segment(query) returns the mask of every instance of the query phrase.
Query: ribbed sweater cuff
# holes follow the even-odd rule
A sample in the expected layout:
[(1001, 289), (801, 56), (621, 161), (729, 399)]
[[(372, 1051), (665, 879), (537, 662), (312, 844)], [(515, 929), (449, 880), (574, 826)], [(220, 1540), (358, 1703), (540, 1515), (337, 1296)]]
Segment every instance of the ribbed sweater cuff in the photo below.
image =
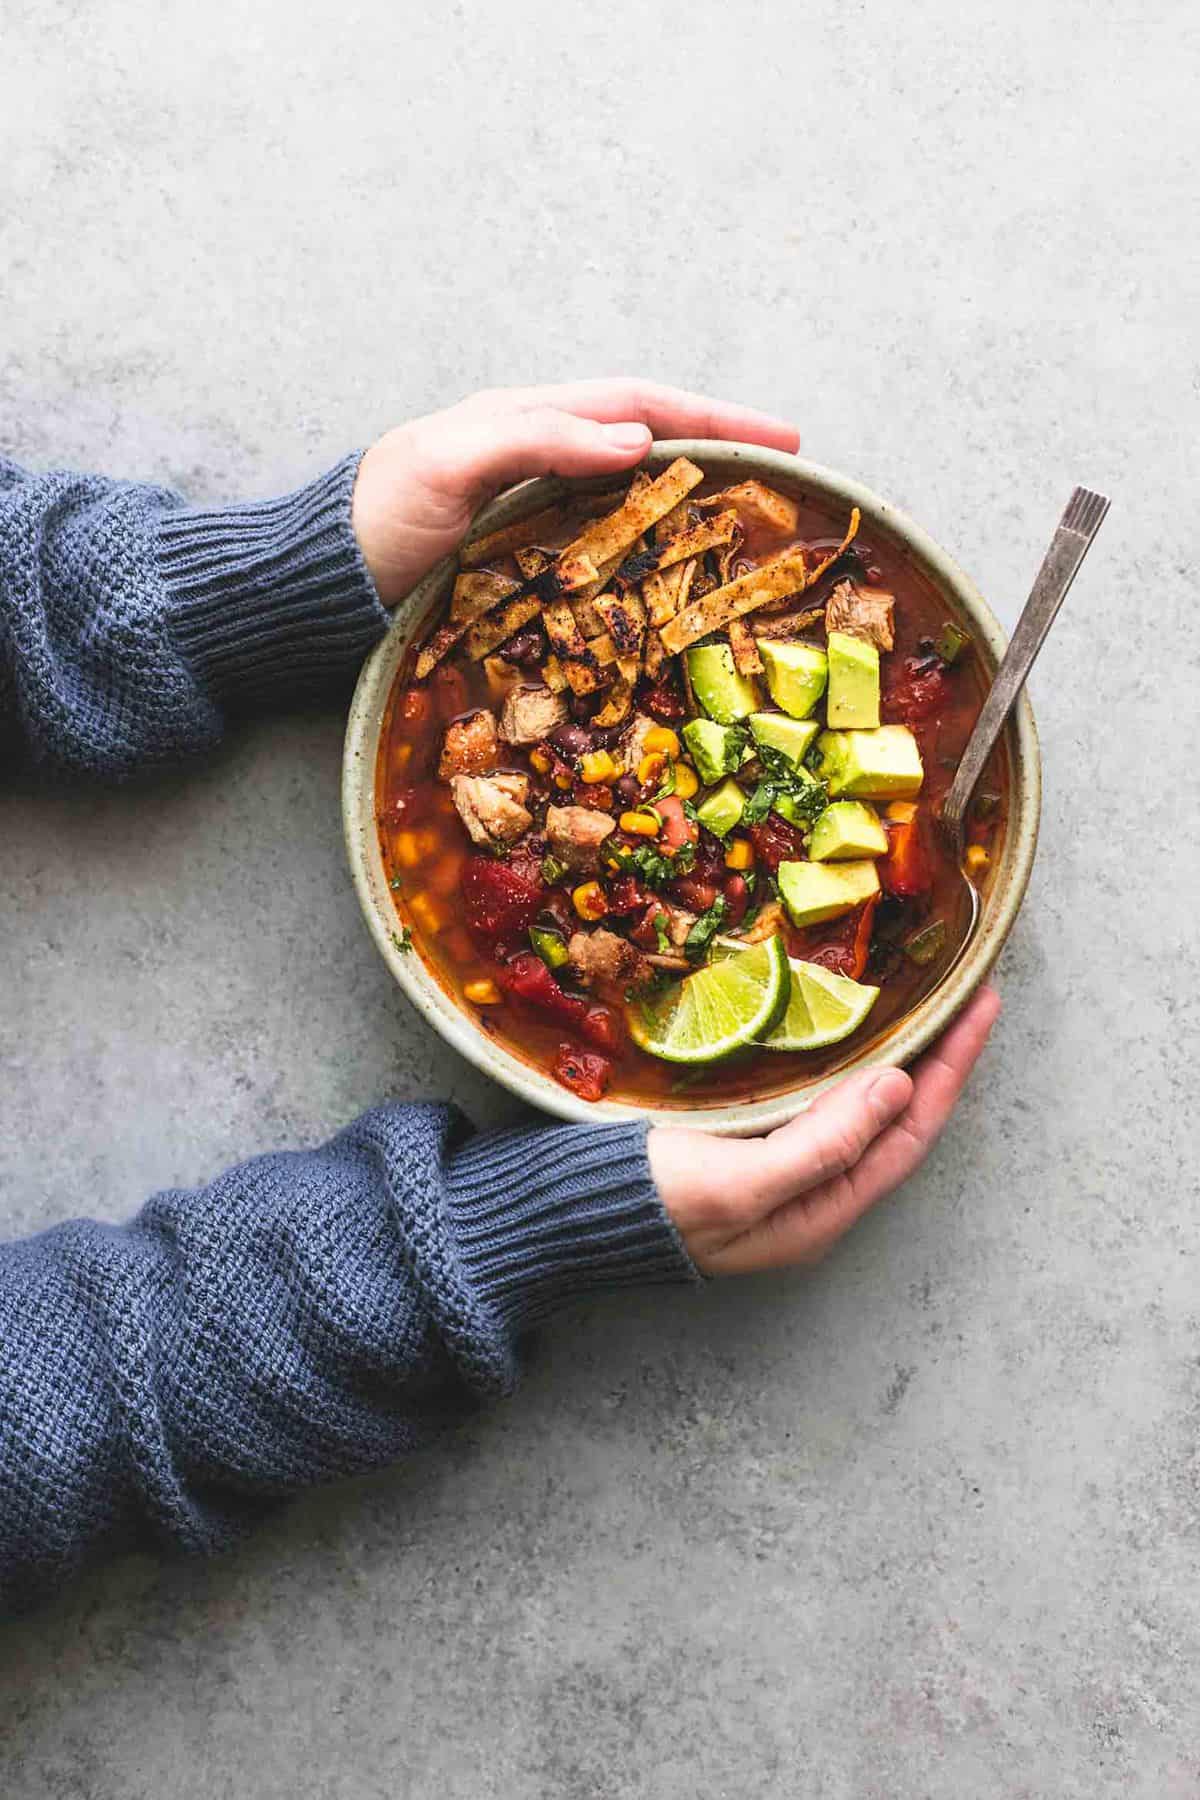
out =
[(232, 507), (190, 510), (163, 515), (159, 540), (160, 569), (171, 599), (170, 627), (175, 643), (204, 686), (222, 701), (288, 702), (340, 687), (387, 628), (389, 616), (378, 599), (351, 525), (350, 502), (361, 453), (355, 452), (310, 485), (282, 498)]
[(646, 1155), (646, 1126), (634, 1123), (500, 1133), (473, 1140), (455, 1155), (449, 1184), (456, 1245), (466, 1267), (472, 1288), (515, 1329), (531, 1325), (571, 1298), (599, 1289), (650, 1283), (696, 1283), (700, 1278), (658, 1196)]

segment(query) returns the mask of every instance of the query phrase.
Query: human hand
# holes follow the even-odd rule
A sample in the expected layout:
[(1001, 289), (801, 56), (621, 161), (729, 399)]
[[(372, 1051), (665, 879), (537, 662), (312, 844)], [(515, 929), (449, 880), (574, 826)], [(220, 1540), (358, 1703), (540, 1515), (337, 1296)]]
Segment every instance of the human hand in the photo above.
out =
[(985, 986), (941, 1038), (915, 1065), (912, 1077), (898, 1069), (861, 1071), (828, 1090), (809, 1111), (761, 1139), (736, 1140), (687, 1130), (652, 1129), (646, 1142), (650, 1165), (665, 1207), (699, 1270), (710, 1275), (740, 1274), (818, 1262), (862, 1215), (919, 1168), (943, 1129), (1001, 1011), (998, 994)]
[(365, 453), (359, 467), (352, 502), (352, 523), (382, 604), (393, 607), (440, 558), (456, 548), (482, 502), (503, 487), (536, 475), (595, 476), (631, 468), (644, 458), (653, 437), (689, 436), (739, 440), (789, 451), (796, 450), (800, 436), (793, 425), (756, 411), (641, 380), (603, 379), (536, 388), (486, 390), (447, 409), (391, 430)]

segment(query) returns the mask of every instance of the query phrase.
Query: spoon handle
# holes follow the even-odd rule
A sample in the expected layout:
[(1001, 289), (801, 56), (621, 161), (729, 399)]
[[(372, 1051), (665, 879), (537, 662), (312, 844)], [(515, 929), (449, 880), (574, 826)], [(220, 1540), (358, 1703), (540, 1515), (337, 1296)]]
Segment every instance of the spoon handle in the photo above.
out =
[(944, 833), (956, 842), (961, 842), (967, 805), (986, 761), (1014, 705), (1051, 626), (1111, 503), (1107, 497), (1078, 486), (1074, 491), (1053, 536), (1026, 603), (971, 734), (952, 783), (942, 804), (939, 822)]

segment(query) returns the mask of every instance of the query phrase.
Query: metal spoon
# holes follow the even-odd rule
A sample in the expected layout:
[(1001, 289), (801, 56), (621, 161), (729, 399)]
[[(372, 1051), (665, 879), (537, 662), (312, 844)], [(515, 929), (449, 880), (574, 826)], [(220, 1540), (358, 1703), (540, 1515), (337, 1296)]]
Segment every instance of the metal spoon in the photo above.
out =
[(936, 825), (943, 842), (954, 855), (969, 894), (968, 915), (959, 955), (977, 927), (981, 906), (978, 889), (963, 868), (966, 814), (975, 785), (1014, 705), (1051, 626), (1111, 503), (1107, 497), (1078, 486), (1071, 496), (1036, 577), (1029, 596), (972, 731), (950, 787), (939, 810)]

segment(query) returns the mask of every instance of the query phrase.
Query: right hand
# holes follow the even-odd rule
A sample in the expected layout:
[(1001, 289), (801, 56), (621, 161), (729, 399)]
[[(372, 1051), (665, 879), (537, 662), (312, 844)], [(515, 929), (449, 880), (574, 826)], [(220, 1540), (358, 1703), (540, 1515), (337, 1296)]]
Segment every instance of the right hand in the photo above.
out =
[(712, 1276), (816, 1264), (864, 1213), (911, 1175), (926, 1158), (944, 1127), (1000, 1013), (1000, 999), (994, 990), (985, 986), (909, 1075), (898, 1068), (864, 1070), (828, 1089), (807, 1112), (763, 1138), (739, 1140), (686, 1130), (656, 1129), (649, 1133), (646, 1152), (663, 1202), (699, 1270)]

